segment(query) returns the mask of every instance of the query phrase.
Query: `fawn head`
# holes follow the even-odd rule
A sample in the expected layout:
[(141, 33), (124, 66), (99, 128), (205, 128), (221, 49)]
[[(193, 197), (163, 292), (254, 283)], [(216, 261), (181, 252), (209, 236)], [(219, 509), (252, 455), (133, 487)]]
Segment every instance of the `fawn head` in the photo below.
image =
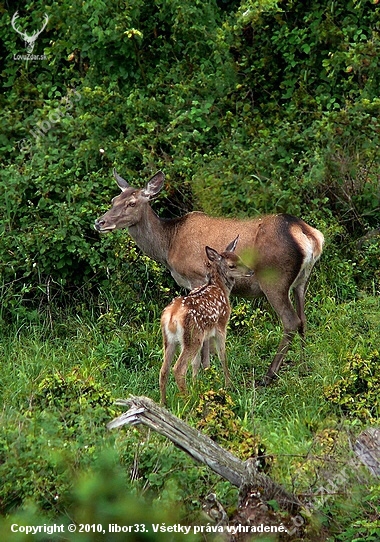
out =
[(219, 253), (214, 249), (208, 246), (205, 247), (207, 257), (209, 261), (207, 265), (208, 269), (207, 276), (209, 280), (215, 279), (218, 275), (223, 281), (229, 290), (231, 290), (234, 284), (235, 279), (246, 277), (251, 277), (253, 274), (253, 270), (249, 268), (235, 252), (239, 237), (238, 235), (226, 248), (224, 252)]

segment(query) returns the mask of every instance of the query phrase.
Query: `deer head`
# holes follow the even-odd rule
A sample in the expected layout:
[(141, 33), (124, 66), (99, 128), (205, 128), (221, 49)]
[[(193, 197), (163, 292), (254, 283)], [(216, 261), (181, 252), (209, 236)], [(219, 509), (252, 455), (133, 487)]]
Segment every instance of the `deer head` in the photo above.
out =
[(224, 252), (219, 253), (214, 249), (208, 246), (205, 247), (206, 253), (208, 260), (207, 266), (208, 270), (207, 275), (208, 280), (215, 283), (222, 283), (229, 294), (236, 279), (244, 277), (251, 277), (254, 273), (252, 269), (249, 268), (235, 252), (236, 247), (239, 239), (239, 234), (226, 248)]
[(49, 19), (48, 15), (45, 12), (44, 22), (43, 26), (40, 30), (36, 32), (31, 36), (27, 35), (26, 32), (21, 31), (17, 28), (15, 24), (17, 19), (19, 18), (18, 11), (16, 11), (12, 18), (11, 22), (13, 29), (23, 37), (27, 51), (28, 53), (32, 53), (34, 48), (35, 43), (38, 37), (46, 27)]
[(152, 199), (159, 193), (163, 186), (166, 177), (160, 170), (151, 178), (143, 189), (136, 189), (130, 186), (128, 182), (119, 175), (114, 168), (113, 173), (117, 183), (121, 191), (121, 194), (112, 199), (112, 208), (95, 222), (95, 229), (100, 232), (105, 233), (117, 229), (128, 228), (140, 222), (144, 210)]

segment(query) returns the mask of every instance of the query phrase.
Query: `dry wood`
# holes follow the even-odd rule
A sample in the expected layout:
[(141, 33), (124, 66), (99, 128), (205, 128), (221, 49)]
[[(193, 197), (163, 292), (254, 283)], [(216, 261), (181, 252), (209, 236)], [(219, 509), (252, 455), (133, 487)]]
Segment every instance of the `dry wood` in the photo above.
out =
[(193, 428), (147, 397), (141, 396), (132, 396), (126, 400), (118, 400), (116, 404), (128, 407), (128, 411), (106, 425), (109, 430), (128, 424), (133, 425), (142, 424), (159, 433), (169, 439), (178, 447), (190, 455), (193, 459), (206, 465), (219, 475), (234, 485), (240, 488), (240, 499), (244, 499), (248, 492), (256, 491), (264, 501), (276, 500), (281, 509), (294, 512), (300, 507), (301, 503), (296, 496), (290, 493), (266, 475), (257, 471), (252, 460), (244, 462), (217, 444), (201, 432)]
[(374, 476), (380, 476), (380, 428), (373, 427), (362, 432), (358, 437), (353, 447), (354, 451), (360, 459), (368, 468)]

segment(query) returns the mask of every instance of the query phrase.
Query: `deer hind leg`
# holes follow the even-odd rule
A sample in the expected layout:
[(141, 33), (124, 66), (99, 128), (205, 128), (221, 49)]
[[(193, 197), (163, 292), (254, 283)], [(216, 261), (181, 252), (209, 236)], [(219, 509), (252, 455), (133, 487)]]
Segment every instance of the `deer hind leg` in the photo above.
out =
[(175, 352), (176, 348), (176, 343), (169, 341), (164, 331), (164, 361), (161, 367), (159, 379), (160, 392), (160, 396), (161, 404), (166, 404), (166, 390), (170, 369)]
[(201, 353), (201, 359), (202, 367), (205, 369), (210, 367), (210, 341), (211, 340), (207, 339), (203, 342)]
[(202, 369), (206, 369), (210, 367), (210, 356), (215, 353), (213, 349), (212, 336), (211, 338), (205, 339), (202, 346), (200, 354), (193, 362), (193, 379), (197, 374), (202, 363)]
[(294, 300), (297, 314), (300, 319), (301, 324), (298, 330), (302, 338), (304, 337), (306, 329), (306, 316), (304, 310), (305, 301), (306, 285), (302, 284), (295, 287), (293, 292), (294, 296)]
[(292, 306), (289, 296), (289, 290), (283, 291), (282, 293), (277, 290), (275, 293), (270, 292), (266, 293), (267, 298), (279, 317), (283, 326), (284, 332), (276, 353), (264, 379), (264, 385), (270, 384), (277, 374), (296, 332), (302, 329), (303, 323), (300, 317)]
[(306, 317), (304, 309), (305, 305), (305, 297), (312, 268), (312, 264), (303, 269), (297, 278), (294, 285), (293, 291), (296, 311), (301, 321), (301, 325), (298, 331), (303, 339), (306, 331)]
[(226, 330), (218, 329), (215, 336), (216, 340), (215, 342), (218, 356), (222, 364), (224, 375), (226, 388), (231, 385), (231, 380), (227, 362), (225, 345), (226, 339)]
[(301, 357), (303, 363), (305, 360), (305, 354), (304, 356), (305, 348), (305, 344), (306, 322), (306, 317), (304, 309), (305, 301), (305, 297), (307, 284), (303, 283), (296, 286), (293, 291), (296, 311), (301, 321), (301, 324), (298, 330), (301, 338)]
[(199, 351), (192, 361), (192, 374), (193, 380), (195, 379), (199, 371), (201, 363), (201, 354)]
[(186, 376), (188, 368), (189, 363), (192, 362), (193, 366), (193, 370), (197, 363), (196, 359), (199, 354), (201, 348), (202, 342), (202, 338), (187, 345), (183, 345), (181, 353), (176, 363), (173, 368), (173, 371), (177, 385), (181, 394), (186, 394), (187, 390), (186, 381)]
[(305, 345), (306, 321), (306, 317), (304, 309), (305, 305), (305, 297), (309, 280), (311, 269), (310, 267), (309, 272), (304, 274), (302, 281), (296, 284), (293, 291), (296, 311), (301, 321), (301, 325), (298, 330), (301, 338), (301, 358), (303, 365), (305, 362)]

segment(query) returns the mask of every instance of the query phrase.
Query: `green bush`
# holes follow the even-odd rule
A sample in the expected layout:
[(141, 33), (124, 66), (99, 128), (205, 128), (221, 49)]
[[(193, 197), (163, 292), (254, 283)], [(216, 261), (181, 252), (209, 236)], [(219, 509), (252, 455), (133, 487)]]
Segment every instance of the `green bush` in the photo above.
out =
[[(50, 540), (60, 540), (68, 535), (73, 542), (80, 541), (90, 542), (108, 539), (116, 540), (128, 538), (138, 541), (163, 541), (168, 539), (168, 533), (161, 531), (160, 526), (172, 526), (180, 523), (184, 524), (183, 519), (180, 515), (178, 504), (172, 500), (162, 501), (155, 505), (149, 498), (143, 497), (132, 489), (126, 492), (127, 478), (125, 470), (118, 465), (116, 453), (110, 449), (104, 449), (93, 462), (91, 469), (87, 469), (77, 478), (72, 480), (72, 486), (70, 492), (70, 501), (54, 515), (37, 508), (31, 500), (22, 508), (13, 512), (6, 517), (0, 517), (0, 528), (4, 536), (10, 536), (18, 542), (30, 540), (31, 534), (11, 532), (11, 526), (15, 524), (22, 526), (27, 525), (42, 526), (63, 525), (65, 534), (44, 532), (33, 535), (33, 540), (43, 541)], [(109, 533), (109, 524), (130, 527), (130, 533)], [(191, 532), (186, 535), (176, 534), (176, 540), (196, 541), (200, 538)], [(68, 525), (77, 524), (76, 532), (69, 533)], [(159, 526), (156, 533), (153, 528), (152, 524)], [(58, 501), (57, 489), (53, 489)]]
[(357, 265), (355, 271), (355, 277), (359, 287), (371, 294), (376, 295), (380, 295), (380, 233), (376, 230), (375, 232), (371, 232), (362, 238), (358, 244), (356, 253)]
[[(222, 388), (216, 389), (211, 389), (201, 394), (195, 410), (195, 414), (197, 421), (197, 428), (224, 447), (228, 449), (243, 460), (253, 457), (259, 457), (265, 454), (265, 447), (256, 436), (244, 429), (240, 420), (234, 411), (234, 402), (230, 395)], [(209, 375), (206, 381), (210, 381)]]
[(333, 404), (340, 406), (343, 412), (348, 416), (352, 418), (357, 418), (364, 422), (368, 422), (375, 423), (380, 415), (380, 398), (379, 393), (380, 371), (380, 360), (378, 351), (374, 351), (364, 359), (360, 354), (352, 354), (347, 357), (347, 362), (343, 369), (341, 378), (332, 385), (327, 387), (324, 393), (327, 400)]
[(380, 509), (380, 484), (370, 482), (363, 487), (354, 486), (346, 497), (338, 499), (334, 504), (324, 509), (324, 514), (340, 518), (341, 526), (333, 526), (331, 530), (336, 540), (342, 542), (375, 542), (379, 539), (380, 533), (380, 523), (379, 519)]
[(0, 467), (2, 482), (0, 500), (2, 513), (7, 512), (31, 499), (44, 510), (62, 511), (68, 502), (77, 464), (85, 468), (92, 463), (97, 454), (102, 441), (106, 422), (115, 415), (111, 394), (91, 377), (85, 377), (77, 367), (66, 375), (56, 372), (41, 380), (36, 390), (28, 399), (18, 416), (5, 421), (6, 429), (3, 433), (0, 444)]

